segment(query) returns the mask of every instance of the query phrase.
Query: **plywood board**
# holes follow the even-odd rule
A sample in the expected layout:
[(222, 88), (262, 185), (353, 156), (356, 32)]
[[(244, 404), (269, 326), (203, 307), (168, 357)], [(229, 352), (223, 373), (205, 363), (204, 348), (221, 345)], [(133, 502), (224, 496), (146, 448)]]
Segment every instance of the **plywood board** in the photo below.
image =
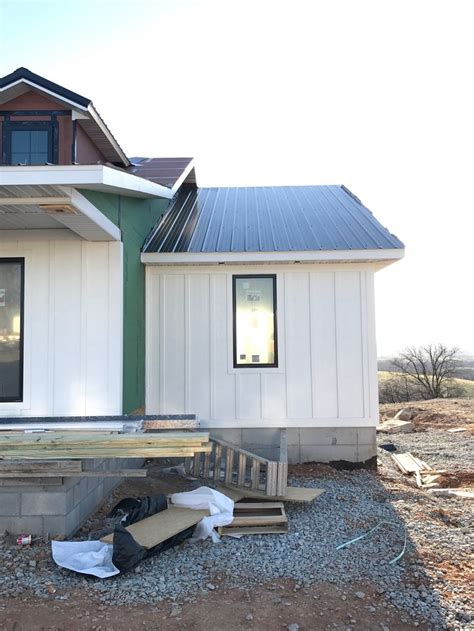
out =
[(288, 487), (285, 496), (266, 496), (262, 493), (246, 489), (235, 488), (224, 486), (226, 487), (217, 487), (220, 491), (229, 497), (236, 503), (244, 498), (255, 498), (261, 501), (291, 501), (295, 502), (308, 503), (313, 501), (325, 492), (325, 490), (321, 489), (301, 487)]
[[(198, 523), (201, 519), (210, 513), (206, 510), (196, 510), (171, 506), (166, 510), (162, 511), (154, 515), (129, 526), (126, 529), (133, 537), (136, 542), (147, 549), (151, 548), (194, 525)], [(100, 539), (106, 543), (113, 543), (113, 533)]]

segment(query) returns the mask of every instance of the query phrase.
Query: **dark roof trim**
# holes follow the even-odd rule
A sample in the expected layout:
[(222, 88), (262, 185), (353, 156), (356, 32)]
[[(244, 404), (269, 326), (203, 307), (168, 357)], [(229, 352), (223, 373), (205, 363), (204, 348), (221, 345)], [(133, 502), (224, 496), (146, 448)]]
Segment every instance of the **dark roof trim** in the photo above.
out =
[(26, 68), (20, 67), (8, 75), (0, 78), (0, 89), (23, 80), (33, 83), (38, 86), (43, 88), (79, 105), (81, 107), (87, 109), (91, 101), (91, 100), (61, 86), (39, 75), (32, 72)]

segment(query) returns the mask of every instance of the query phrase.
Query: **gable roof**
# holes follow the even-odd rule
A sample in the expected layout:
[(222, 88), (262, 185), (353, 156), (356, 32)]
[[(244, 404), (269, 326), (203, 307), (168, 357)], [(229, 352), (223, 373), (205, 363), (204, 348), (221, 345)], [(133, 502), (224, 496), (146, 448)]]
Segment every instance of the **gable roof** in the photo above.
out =
[(217, 253), (221, 252), (238, 253), (350, 250), (374, 250), (403, 249), (403, 243), (379, 223), (368, 209), (345, 186), (334, 185), (330, 186), (293, 186), (238, 188), (205, 188), (183, 187), (173, 201), (167, 211), (145, 241), (143, 253)]
[(77, 114), (77, 121), (107, 160), (114, 164), (126, 167), (130, 167), (130, 162), (122, 149), (93, 105), (91, 100), (59, 85), (43, 77), (32, 72), (26, 68), (20, 67), (10, 74), (0, 78), (0, 103), (6, 102), (22, 94), (29, 89), (38, 90), (63, 103), (70, 106)]
[(26, 68), (22, 67), (3, 77), (0, 77), (0, 90), (9, 87), (13, 87), (22, 82), (31, 84), (33, 86), (37, 86), (42, 88), (53, 95), (60, 96), (65, 100), (82, 108), (87, 108), (93, 101), (61, 86), (43, 77), (32, 72)]

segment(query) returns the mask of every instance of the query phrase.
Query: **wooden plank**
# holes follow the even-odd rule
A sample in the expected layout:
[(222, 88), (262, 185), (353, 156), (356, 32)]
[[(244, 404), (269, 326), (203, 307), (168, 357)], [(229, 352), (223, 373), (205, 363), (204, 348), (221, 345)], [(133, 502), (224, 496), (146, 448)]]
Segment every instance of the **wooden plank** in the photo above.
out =
[(288, 487), (287, 483), (288, 479), (288, 463), (278, 463), (277, 478), (277, 489), (276, 493), (280, 496), (285, 496), (287, 492)]
[(63, 477), (54, 477), (50, 478), (44, 477), (26, 477), (24, 478), (0, 478), (0, 487), (7, 487), (12, 486), (17, 487), (52, 486), (63, 486)]
[(273, 534), (286, 534), (288, 531), (288, 526), (283, 525), (279, 526), (272, 526), (250, 527), (242, 527), (236, 528), (222, 527), (218, 528), (218, 532), (221, 536), (250, 535)]
[(222, 447), (219, 443), (215, 443), (214, 448), (214, 481), (219, 482), (221, 474), (221, 457)]
[(24, 462), (13, 460), (7, 461), (0, 461), (0, 476), (4, 473), (12, 474), (16, 472), (21, 473), (31, 472), (37, 474), (43, 472), (54, 472), (56, 476), (59, 475), (64, 475), (65, 472), (74, 473), (80, 473), (82, 470), (82, 462), (73, 460), (40, 462)]
[(419, 463), (415, 460), (411, 453), (407, 452), (408, 453), (396, 454), (392, 454), (392, 458), (395, 463), (404, 474), (409, 473), (415, 473), (415, 471), (419, 471), (421, 467), (420, 467)]
[(207, 452), (211, 450), (211, 445), (205, 445), (201, 447), (179, 448), (172, 449), (171, 447), (134, 449), (129, 448), (125, 449), (91, 450), (86, 451), (77, 449), (72, 450), (60, 450), (56, 447), (40, 452), (33, 450), (22, 450), (18, 449), (14, 451), (0, 453), (0, 457), (5, 460), (10, 459), (30, 459), (55, 460), (59, 458), (87, 459), (126, 458), (161, 458), (193, 456), (197, 452)]
[(442, 488), (440, 489), (430, 489), (428, 492), (434, 495), (441, 496), (453, 497), (457, 497), (465, 499), (474, 500), (474, 492), (470, 491), (466, 491), (454, 488)]
[[(196, 510), (171, 506), (169, 508), (154, 515), (129, 526), (126, 529), (133, 537), (136, 542), (147, 549), (151, 548), (194, 525), (198, 523), (201, 519), (210, 513), (206, 510)], [(113, 543), (113, 533), (102, 538), (101, 541), (108, 543)]]
[(190, 420), (191, 419), (186, 420), (143, 420), (143, 427), (145, 431), (156, 430), (181, 429), (198, 429), (200, 425), (198, 419)]
[(256, 459), (252, 459), (251, 480), (251, 486), (254, 490), (259, 488), (260, 466), (260, 461)]
[(234, 516), (236, 512), (241, 513), (258, 510), (264, 510), (279, 509), (283, 510), (283, 504), (280, 502), (273, 502), (269, 501), (267, 502), (241, 502), (235, 503), (234, 508)]
[(196, 477), (200, 477), (200, 462), (201, 454), (199, 453), (195, 453), (193, 461), (193, 476)]
[(247, 456), (243, 453), (239, 452), (238, 476), (237, 484), (240, 486), (244, 486), (245, 482), (246, 468), (246, 464)]
[(288, 487), (285, 496), (274, 496), (276, 497), (267, 496), (261, 492), (254, 491), (250, 489), (232, 489), (228, 487), (222, 487), (222, 492), (226, 494), (229, 492), (228, 496), (236, 502), (244, 498), (255, 499), (259, 499), (262, 501), (272, 501), (276, 500), (281, 501), (291, 501), (304, 503), (308, 503), (313, 501), (326, 491), (322, 489), (299, 487)]
[(232, 478), (234, 458), (234, 450), (228, 447), (226, 449), (225, 472), (225, 484), (232, 484)]
[(238, 527), (267, 526), (283, 524), (287, 522), (287, 519), (282, 517), (281, 515), (265, 515), (239, 515), (234, 517), (232, 524), (226, 527)]
[(204, 460), (203, 474), (203, 478), (208, 479), (209, 477), (210, 463), (211, 453), (209, 452), (210, 453), (205, 453)]
[(91, 447), (96, 446), (111, 446), (115, 447), (128, 445), (135, 446), (185, 446), (200, 445), (209, 442), (209, 434), (205, 432), (175, 432), (153, 433), (108, 434), (92, 433), (94, 434), (47, 432), (36, 433), (5, 435), (0, 435), (0, 450), (6, 449), (11, 446), (32, 446), (37, 447), (54, 445), (69, 446), (78, 444)]
[(76, 472), (56, 470), (49, 471), (47, 470), (35, 472), (14, 472), (0, 471), (0, 479), (23, 478), (55, 478), (60, 477), (64, 478), (75, 477), (132, 477), (136, 478), (141, 477), (147, 477), (147, 469), (118, 469), (116, 470), (92, 471), (84, 471)]
[(271, 496), (275, 496), (277, 493), (277, 486), (278, 466), (278, 462), (268, 462), (266, 469), (266, 478), (265, 491), (266, 495)]

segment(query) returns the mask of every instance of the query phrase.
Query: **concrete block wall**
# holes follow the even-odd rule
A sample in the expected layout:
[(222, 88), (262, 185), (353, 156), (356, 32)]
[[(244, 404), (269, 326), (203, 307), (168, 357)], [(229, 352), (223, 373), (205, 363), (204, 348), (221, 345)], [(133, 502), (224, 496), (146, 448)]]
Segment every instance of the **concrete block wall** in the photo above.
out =
[(32, 478), (9, 483), (5, 478), (0, 489), (0, 530), (15, 534), (48, 535), (52, 536), (63, 535), (68, 537), (74, 534), (84, 522), (104, 501), (123, 478), (117, 477), (100, 477), (100, 471), (127, 468), (138, 468), (144, 463), (141, 459), (97, 459), (83, 461), (83, 471), (97, 471), (98, 477), (79, 477), (42, 479), (40, 484)]
[[(375, 427), (317, 428), (287, 428), (288, 450), (288, 460), (290, 464), (295, 464), (314, 461), (325, 463), (342, 460), (352, 463), (363, 463), (376, 456), (376, 436)], [(234, 429), (211, 429), (211, 435), (235, 444), (241, 447), (271, 460), (279, 460), (280, 428), (238, 428)]]

